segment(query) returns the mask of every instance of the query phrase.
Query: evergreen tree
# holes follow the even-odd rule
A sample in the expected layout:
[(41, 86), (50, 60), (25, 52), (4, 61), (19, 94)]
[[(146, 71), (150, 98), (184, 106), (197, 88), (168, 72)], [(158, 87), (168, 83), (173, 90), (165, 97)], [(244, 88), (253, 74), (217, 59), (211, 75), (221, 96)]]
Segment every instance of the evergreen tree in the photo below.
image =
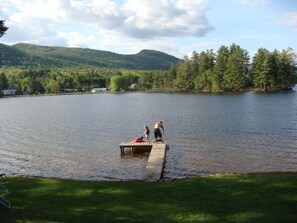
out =
[(167, 71), (168, 78), (168, 82), (166, 86), (168, 88), (176, 88), (176, 84), (177, 70), (178, 64), (172, 64), (168, 72)]
[(212, 87), (212, 81), (211, 81), (213, 73), (212, 71), (215, 63), (215, 55), (213, 51), (214, 50), (208, 50), (205, 52), (206, 51), (202, 51), (199, 55), (198, 61), (199, 69), (199, 73), (197, 77), (196, 76), (195, 85), (197, 90), (201, 90), (210, 91)]
[(279, 55), (278, 66), (280, 85), (282, 90), (292, 89), (292, 88), (296, 81), (294, 76), (295, 58), (296, 56), (292, 49), (289, 48), (289, 49), (281, 51)]
[(254, 86), (257, 88), (261, 88), (263, 91), (270, 90), (278, 90), (291, 89), (295, 82), (294, 71), (295, 63), (294, 65), (295, 57), (295, 53), (290, 49), (279, 52), (275, 50), (272, 53), (265, 49), (261, 48), (256, 52), (258, 53), (254, 56), (253, 63), (252, 74)]
[(0, 37), (2, 37), (8, 29), (9, 28), (5, 26), (5, 20), (0, 20)]
[(213, 50), (208, 50), (205, 52), (206, 51), (202, 51), (199, 55), (198, 63), (199, 65), (199, 73), (201, 74), (205, 72), (209, 69), (212, 69), (214, 67), (215, 61), (215, 53), (214, 55)]
[(184, 58), (183, 62), (180, 63), (177, 70), (177, 83), (179, 90), (184, 91), (186, 91), (193, 90), (195, 85), (194, 83), (195, 77), (196, 76), (193, 72), (192, 64), (191, 60), (187, 57), (184, 57)]
[(148, 90), (152, 89), (153, 81), (153, 73), (151, 72), (147, 72), (143, 74), (140, 77), (139, 82), (140, 88), (144, 90)]
[(224, 46), (221, 46), (217, 52), (216, 63), (214, 67), (214, 70), (212, 78), (212, 87), (214, 91), (222, 90), (223, 88), (223, 77), (227, 69), (228, 58), (230, 53), (228, 47)]
[(264, 89), (262, 90), (266, 91), (266, 88), (269, 82), (269, 75), (270, 71), (269, 60), (269, 52), (268, 50), (264, 48), (259, 48), (253, 59), (252, 72), (252, 77), (254, 85), (254, 87)]
[(209, 69), (205, 71), (197, 76), (195, 84), (196, 84), (196, 89), (200, 91), (211, 91), (212, 89), (212, 82), (213, 70), (211, 69)]
[(225, 89), (235, 91), (239, 91), (245, 88), (246, 86), (246, 76), (245, 76), (248, 70), (247, 68), (248, 64), (248, 55), (247, 51), (242, 49), (237, 45), (233, 44), (230, 48), (230, 55), (228, 58), (227, 68), (223, 78), (224, 86)]
[(198, 75), (199, 73), (199, 54), (195, 51), (193, 51), (191, 59), (192, 63), (192, 70), (193, 74)]
[(8, 80), (5, 74), (4, 73), (0, 73), (0, 94), (1, 96), (1, 91), (7, 88), (8, 86)]
[(272, 51), (274, 52), (270, 52), (268, 60), (269, 60), (270, 68), (270, 78), (271, 78), (270, 82), (271, 88), (272, 90), (276, 90), (280, 88), (278, 81), (278, 64), (279, 52), (276, 50)]

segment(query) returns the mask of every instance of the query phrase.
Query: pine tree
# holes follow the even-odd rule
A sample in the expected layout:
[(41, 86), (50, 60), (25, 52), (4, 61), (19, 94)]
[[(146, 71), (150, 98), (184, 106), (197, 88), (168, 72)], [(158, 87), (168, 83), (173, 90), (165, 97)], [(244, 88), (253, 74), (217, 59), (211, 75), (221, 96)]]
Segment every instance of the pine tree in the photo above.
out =
[(269, 66), (268, 60), (269, 56), (269, 52), (268, 50), (264, 48), (259, 48), (253, 59), (252, 76), (254, 87), (263, 89), (265, 92), (268, 82), (268, 78), (270, 69)]
[(221, 46), (217, 52), (216, 63), (214, 67), (214, 70), (212, 80), (212, 87), (214, 91), (217, 91), (222, 90), (223, 86), (223, 77), (227, 69), (228, 58), (230, 53), (228, 47), (224, 46)]
[(215, 64), (215, 55), (213, 51), (214, 50), (208, 50), (205, 52), (206, 51), (202, 51), (199, 55), (198, 61), (199, 69), (199, 73), (195, 81), (195, 86), (197, 90), (203, 90), (210, 91), (212, 88), (212, 81), (211, 83), (213, 68)]
[(198, 75), (199, 73), (199, 54), (195, 51), (193, 51), (191, 58), (192, 64), (192, 68), (193, 74)]
[(223, 78), (224, 87), (225, 89), (233, 91), (237, 91), (241, 90), (246, 87), (246, 76), (245, 76), (248, 70), (247, 68), (248, 62), (248, 54), (246, 50), (241, 49), (238, 45), (232, 44), (230, 48), (230, 55), (228, 58), (227, 68)]
[(8, 29), (9, 28), (5, 26), (5, 20), (0, 20), (0, 37), (2, 37)]
[(279, 54), (278, 65), (279, 77), (281, 89), (282, 90), (292, 89), (293, 85), (295, 84), (294, 69), (294, 65), (296, 55), (295, 54), (292, 49), (288, 48), (290, 49), (284, 50)]
[(278, 64), (279, 52), (276, 50), (272, 51), (274, 52), (270, 52), (268, 60), (269, 60), (270, 68), (270, 78), (271, 78), (270, 82), (271, 88), (272, 90), (276, 90), (280, 88), (279, 86), (278, 79)]
[(194, 82), (196, 75), (193, 73), (192, 62), (188, 57), (184, 57), (184, 61), (178, 66), (177, 73), (177, 82), (178, 88), (182, 91), (189, 91), (194, 89)]

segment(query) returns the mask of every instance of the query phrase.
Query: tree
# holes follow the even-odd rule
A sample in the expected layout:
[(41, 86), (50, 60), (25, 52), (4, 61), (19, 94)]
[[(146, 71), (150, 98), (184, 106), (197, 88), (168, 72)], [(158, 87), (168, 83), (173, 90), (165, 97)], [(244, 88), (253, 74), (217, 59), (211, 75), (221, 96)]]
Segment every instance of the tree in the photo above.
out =
[(230, 48), (230, 55), (228, 58), (227, 68), (223, 78), (224, 86), (225, 89), (235, 91), (239, 91), (246, 87), (246, 77), (248, 61), (248, 54), (246, 50), (241, 49), (238, 45), (232, 44)]
[(183, 91), (186, 91), (193, 90), (195, 85), (195, 77), (198, 76), (193, 73), (192, 64), (191, 59), (190, 61), (188, 57), (185, 57), (183, 62), (180, 63), (177, 69), (177, 84), (179, 89)]
[(214, 67), (215, 55), (213, 52), (213, 50), (208, 50), (205, 52), (206, 51), (202, 51), (199, 55), (198, 61), (199, 69), (199, 74), (201, 74), (207, 71), (208, 69), (212, 69)]
[(152, 89), (153, 81), (153, 73), (151, 72), (147, 72), (143, 74), (142, 74), (139, 79), (140, 88), (144, 90), (147, 90)]
[(260, 48), (257, 52), (253, 58), (252, 73), (252, 77), (254, 85), (254, 87), (263, 89), (263, 91), (266, 91), (267, 86), (269, 82), (270, 67), (269, 66), (269, 52), (268, 50), (264, 48)]
[(212, 91), (212, 82), (211, 80), (213, 75), (213, 70), (215, 63), (215, 55), (213, 51), (214, 50), (209, 50), (205, 51), (202, 51), (199, 55), (197, 59), (198, 61), (198, 67), (199, 73), (196, 74), (195, 81), (195, 88), (198, 90)]
[(294, 69), (295, 67), (295, 59), (296, 55), (295, 54), (291, 48), (286, 49), (288, 50), (282, 50), (279, 55), (278, 63), (280, 84), (282, 90), (292, 89), (292, 88), (295, 83)]
[(58, 82), (54, 80), (50, 81), (49, 85), (50, 89), (51, 92), (56, 94), (57, 93), (61, 92), (60, 91), (60, 87)]
[(178, 64), (172, 64), (168, 72), (167, 73), (168, 78), (168, 82), (166, 86), (166, 87), (171, 88), (176, 88), (176, 82), (177, 72)]
[(125, 82), (124, 78), (121, 76), (118, 75), (111, 77), (111, 83), (110, 88), (113, 90), (118, 91), (123, 90)]
[(228, 58), (230, 53), (228, 47), (224, 46), (221, 46), (217, 52), (216, 63), (214, 67), (214, 69), (212, 79), (212, 87), (214, 91), (217, 91), (222, 90), (223, 86), (223, 77), (227, 69)]
[(30, 77), (25, 77), (27, 78), (23, 78), (21, 81), (21, 88), (23, 92), (29, 94), (27, 93), (31, 94), (33, 91), (33, 85), (34, 87), (33, 79)]
[(193, 51), (191, 59), (192, 63), (192, 70), (193, 74), (198, 75), (199, 71), (199, 54), (195, 51)]
[(74, 84), (78, 89), (82, 89), (85, 85), (85, 78), (82, 74), (78, 73), (77, 72), (74, 76), (74, 81), (73, 79)]
[(261, 88), (264, 92), (268, 89), (273, 90), (280, 90), (291, 89), (295, 82), (295, 77), (294, 73), (295, 63), (294, 65), (295, 58), (295, 54), (292, 49), (282, 50), (284, 51), (279, 52), (275, 50), (272, 53), (265, 49), (261, 48), (256, 52), (258, 53), (254, 56), (253, 63), (252, 74), (254, 86), (257, 88)]
[(209, 69), (205, 71), (197, 76), (195, 84), (197, 90), (206, 91), (211, 91), (212, 89), (212, 84), (211, 80), (212, 80), (213, 73), (212, 69)]
[(8, 27), (6, 27), (4, 23), (5, 23), (5, 20), (0, 20), (0, 37), (2, 37), (8, 29)]
[(278, 76), (278, 64), (279, 52), (276, 50), (275, 50), (269, 54), (269, 58), (268, 58), (271, 70), (271, 75), (270, 73), (271, 81), (270, 79), (271, 84), (271, 88), (274, 90), (275, 90), (279, 89)]
[(63, 75), (61, 75), (57, 77), (57, 82), (58, 82), (61, 89), (63, 89), (72, 88), (73, 86), (73, 78), (69, 76)]
[(0, 93), (1, 95), (1, 91), (6, 88), (8, 87), (8, 81), (6, 75), (4, 73), (0, 73)]

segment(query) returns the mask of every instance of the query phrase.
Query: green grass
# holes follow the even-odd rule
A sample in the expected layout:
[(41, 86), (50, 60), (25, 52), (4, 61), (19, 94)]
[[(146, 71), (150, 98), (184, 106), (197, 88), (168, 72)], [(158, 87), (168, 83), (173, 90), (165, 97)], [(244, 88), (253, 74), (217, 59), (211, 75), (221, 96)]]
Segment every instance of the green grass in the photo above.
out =
[(122, 222), (164, 222), (169, 223), (192, 222), (220, 223), (229, 222), (239, 222), (266, 223), (297, 222), (297, 173), (258, 173), (254, 174), (226, 175), (194, 178), (168, 182), (148, 183), (137, 181), (79, 181), (60, 179), (34, 178), (10, 177), (7, 181), (10, 193), (7, 197), (12, 203), (12, 209), (0, 207), (0, 223), (13, 222), (69, 222), (73, 223), (78, 222)]

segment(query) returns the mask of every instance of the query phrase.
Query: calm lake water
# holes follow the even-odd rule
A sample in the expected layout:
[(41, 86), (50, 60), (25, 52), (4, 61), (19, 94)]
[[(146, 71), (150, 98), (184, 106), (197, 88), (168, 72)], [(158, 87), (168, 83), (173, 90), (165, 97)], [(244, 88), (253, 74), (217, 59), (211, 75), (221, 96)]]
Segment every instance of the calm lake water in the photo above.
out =
[(111, 179), (143, 179), (148, 155), (133, 156), (129, 155), (121, 156), (118, 144), (123, 141), (129, 141), (143, 134), (143, 126), (148, 125), (153, 130), (154, 121), (162, 120), (165, 128), (165, 138), (171, 148), (167, 151), (164, 178), (170, 179), (213, 174), (217, 173), (287, 171), (297, 171), (297, 92), (264, 94), (260, 93), (248, 92), (237, 94), (182, 94), (148, 93), (106, 94), (28, 97), (0, 98), (0, 171), (12, 175), (38, 176), (96, 180)]

